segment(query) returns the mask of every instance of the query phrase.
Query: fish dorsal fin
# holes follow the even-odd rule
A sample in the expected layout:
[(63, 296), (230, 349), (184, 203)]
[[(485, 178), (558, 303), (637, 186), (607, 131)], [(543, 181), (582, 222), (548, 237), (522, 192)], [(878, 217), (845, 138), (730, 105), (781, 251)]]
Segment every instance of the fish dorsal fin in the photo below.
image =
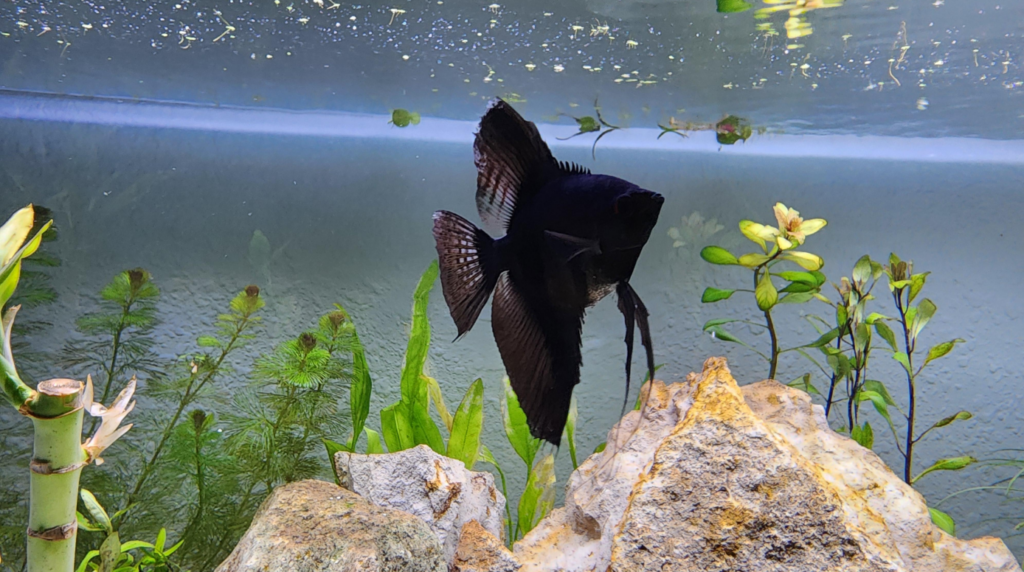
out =
[(476, 202), (481, 219), (489, 230), (506, 229), (517, 204), (529, 199), (539, 188), (549, 174), (560, 167), (533, 123), (525, 120), (508, 104), (498, 98), (482, 118), (475, 138), (474, 147), (475, 164), (478, 170)]
[(575, 163), (566, 161), (560, 161), (558, 165), (560, 170), (564, 173), (570, 175), (587, 174), (591, 173), (589, 169)]
[(560, 442), (569, 410), (572, 390), (579, 382), (581, 358), (581, 333), (584, 313), (555, 308), (541, 300), (526, 298), (506, 272), (499, 277), (492, 308), (492, 327), (496, 342), (512, 386), (526, 415), (531, 434), (556, 445)]

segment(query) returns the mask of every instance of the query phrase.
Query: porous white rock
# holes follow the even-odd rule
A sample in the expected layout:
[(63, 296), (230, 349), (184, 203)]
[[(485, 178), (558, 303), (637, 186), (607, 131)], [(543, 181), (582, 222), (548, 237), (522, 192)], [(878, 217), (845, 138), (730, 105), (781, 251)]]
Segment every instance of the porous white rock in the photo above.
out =
[(701, 375), (691, 374), (685, 382), (668, 385), (655, 381), (644, 413), (631, 412), (609, 434), (607, 449), (584, 462), (568, 481), (565, 507), (551, 514), (513, 548), (524, 572), (555, 570), (574, 571), (764, 571), (1021, 572), (1021, 568), (1000, 539), (961, 540), (951, 537), (932, 524), (924, 499), (890, 470), (875, 454), (828, 428), (821, 406), (813, 405), (807, 393), (768, 380), (739, 389), (722, 358), (710, 358)]
[(446, 559), (450, 564), (454, 557), (463, 525), (473, 520), (477, 521), (484, 529), (499, 539), (503, 538), (505, 499), (494, 483), (494, 477), (490, 473), (469, 471), (462, 462), (439, 455), (424, 444), (416, 447), (395, 453), (369, 455), (340, 452), (336, 453), (334, 461), (337, 475), (342, 484), (375, 505), (404, 511), (422, 519), (437, 536), (443, 548)]

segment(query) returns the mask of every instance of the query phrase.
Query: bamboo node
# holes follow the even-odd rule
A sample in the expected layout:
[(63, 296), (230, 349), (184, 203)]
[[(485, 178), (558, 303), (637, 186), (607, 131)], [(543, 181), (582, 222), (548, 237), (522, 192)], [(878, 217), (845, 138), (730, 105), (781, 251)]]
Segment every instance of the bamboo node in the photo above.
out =
[(73, 538), (77, 530), (77, 520), (66, 524), (38, 531), (28, 528), (27, 533), (28, 537), (48, 541), (58, 541), (67, 540)]
[(53, 469), (51, 464), (47, 461), (33, 459), (30, 463), (30, 469), (33, 473), (42, 475), (61, 474), (72, 472), (81, 469), (87, 464), (83, 462), (76, 463), (63, 467)]

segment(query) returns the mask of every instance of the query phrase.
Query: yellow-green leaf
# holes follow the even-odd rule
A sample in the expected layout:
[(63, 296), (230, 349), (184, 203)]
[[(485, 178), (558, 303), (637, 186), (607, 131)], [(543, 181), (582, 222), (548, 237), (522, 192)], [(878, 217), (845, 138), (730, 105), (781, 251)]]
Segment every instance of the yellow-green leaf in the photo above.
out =
[(569, 412), (564, 430), (564, 435), (569, 446), (570, 457), (573, 465), (574, 470), (578, 468), (575, 438), (576, 428), (576, 424), (578, 416), (578, 411), (576, 397), (572, 396), (571, 398)]
[(956, 535), (954, 520), (945, 512), (929, 507), (929, 512), (933, 523), (939, 528), (948, 534), (955, 537)]
[(429, 398), (434, 404), (435, 408), (442, 419), (448, 431), (452, 431), (453, 418), (446, 405), (442, 392), (436, 379), (429, 376), (423, 375), (423, 379), (427, 383)]
[(381, 442), (381, 435), (377, 432), (369, 428), (364, 428), (367, 435), (367, 454), (382, 454), (385, 452)]
[(971, 419), (973, 417), (971, 413), (967, 411), (960, 411), (955, 414), (944, 418), (934, 424), (934, 427), (938, 428), (947, 426), (956, 421), (965, 420)]
[(0, 267), (6, 266), (14, 257), (25, 241), (34, 224), (34, 208), (30, 205), (15, 212), (0, 229)]
[(952, 351), (952, 350), (957, 343), (963, 343), (965, 340), (959, 338), (941, 343), (929, 349), (925, 362), (926, 364), (936, 359), (943, 357)]
[(554, 469), (554, 458), (552, 454), (548, 454), (540, 460), (531, 471), (524, 491), (520, 499), (518, 514), (519, 532), (524, 535), (530, 531), (553, 507), (555, 478)]
[(482, 379), (477, 378), (471, 385), (467, 391), (455, 414), (451, 428), (451, 433), (448, 444), (447, 453), (448, 457), (462, 461), (468, 470), (472, 470), (480, 449), (480, 441), (483, 425), (483, 397), (484, 389)]
[(754, 268), (763, 264), (771, 258), (767, 255), (755, 253), (749, 253), (741, 256), (738, 260), (739, 264), (748, 268)]
[(521, 408), (517, 397), (510, 384), (509, 380), (506, 376), (503, 380), (504, 389), (502, 403), (503, 422), (506, 435), (513, 448), (528, 467), (532, 467), (536, 452), (540, 446), (540, 440), (532, 438), (525, 413)]
[(701, 299), (701, 303), (711, 303), (727, 299), (736, 291), (734, 290), (707, 287), (703, 293)]
[(765, 273), (759, 281), (755, 290), (755, 297), (758, 307), (763, 311), (769, 311), (778, 301), (778, 293), (771, 281), (769, 273)]
[(810, 271), (816, 271), (823, 267), (824, 261), (818, 256), (810, 253), (798, 251), (789, 251), (781, 255), (783, 258), (793, 262)]
[(748, 220), (742, 220), (739, 224), (739, 228), (746, 238), (758, 244), (763, 248), (767, 248), (766, 243), (774, 241), (779, 232), (778, 229)]
[(928, 474), (935, 471), (953, 471), (960, 470), (976, 462), (976, 458), (969, 456), (954, 457), (956, 458), (941, 459), (912, 479), (911, 484), (915, 483), (923, 477)]
[(724, 248), (716, 246), (707, 246), (701, 250), (700, 254), (701, 258), (710, 263), (718, 265), (734, 265), (739, 263), (736, 257)]

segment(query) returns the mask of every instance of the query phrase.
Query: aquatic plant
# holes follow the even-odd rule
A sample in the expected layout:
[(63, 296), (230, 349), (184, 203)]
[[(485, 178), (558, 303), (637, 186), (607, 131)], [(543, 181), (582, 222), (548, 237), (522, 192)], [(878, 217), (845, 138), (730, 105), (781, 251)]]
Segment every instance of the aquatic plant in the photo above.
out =
[(592, 145), (592, 158), (596, 160), (596, 146), (599, 140), (613, 131), (621, 129), (621, 127), (613, 125), (604, 120), (596, 98), (594, 105), (596, 118), (592, 116), (577, 117), (564, 113), (560, 113), (557, 115), (571, 118), (576, 121), (579, 129), (577, 133), (564, 138), (557, 138), (560, 140), (567, 140), (583, 134), (599, 132)]
[[(101, 454), (132, 426), (121, 427), (120, 423), (134, 405), (131, 399), (135, 386), (133, 379), (108, 409), (93, 401), (93, 386), (90, 377), (85, 384), (69, 379), (52, 379), (40, 382), (35, 390), (26, 385), (18, 373), (11, 347), (12, 328), (19, 307), (15, 306), (5, 310), (0, 318), (0, 382), (6, 399), (18, 412), (32, 420), (34, 431), (34, 457), (31, 463), (30, 511), (29, 515), (26, 564), (29, 571), (73, 569), (77, 531), (75, 509), (81, 471), (88, 463), (103, 463)], [(16, 212), (0, 229), (0, 310), (5, 307), (17, 288), (24, 259), (36, 252), (51, 222), (44, 223), (34, 235), (30, 234), (36, 224), (35, 214), (31, 205)], [(94, 435), (81, 443), (83, 415), (87, 409), (91, 415), (102, 417), (102, 423)]]
[(392, 111), (391, 119), (389, 123), (401, 128), (407, 127), (411, 125), (417, 125), (420, 123), (421, 117), (419, 113), (410, 111), (403, 109), (396, 109)]
[[(104, 539), (99, 549), (89, 550), (82, 559), (75, 572), (113, 571), (126, 572), (168, 572), (180, 569), (168, 559), (182, 546), (184, 540), (166, 548), (166, 529), (161, 528), (154, 543), (135, 540), (121, 543), (118, 528), (118, 520), (126, 511), (122, 510), (111, 517), (90, 491), (83, 488), (81, 492), (81, 499), (87, 510), (88, 516), (76, 511), (78, 526), (84, 530), (103, 533)], [(137, 550), (143, 554), (137, 558), (131, 553)], [(93, 562), (98, 558), (100, 562)]]
[[(804, 244), (806, 237), (826, 226), (824, 218), (805, 220), (799, 216), (799, 212), (777, 202), (774, 208), (778, 228), (746, 220), (740, 222), (739, 227), (744, 236), (759, 246), (763, 251), (744, 254), (738, 257), (722, 247), (710, 246), (704, 247), (699, 255), (710, 264), (740, 266), (752, 271), (753, 289), (723, 289), (708, 287), (703, 291), (701, 302), (713, 303), (728, 299), (736, 292), (751, 293), (764, 318), (764, 324), (736, 319), (713, 319), (705, 323), (703, 330), (719, 340), (737, 343), (752, 350), (769, 363), (768, 379), (775, 379), (779, 357), (783, 352), (800, 351), (809, 347), (818, 347), (829, 340), (819, 340), (807, 345), (783, 349), (780, 345), (772, 313), (774, 308), (781, 304), (803, 304), (814, 298), (826, 280), (820, 269), (824, 263), (821, 257), (798, 249)], [(738, 322), (766, 329), (770, 336), (771, 346), (767, 354), (757, 350), (721, 327), (731, 322)], [(784, 261), (802, 267), (803, 271), (788, 270), (782, 271), (775, 268)], [(788, 282), (781, 289), (776, 287), (773, 277)]]

